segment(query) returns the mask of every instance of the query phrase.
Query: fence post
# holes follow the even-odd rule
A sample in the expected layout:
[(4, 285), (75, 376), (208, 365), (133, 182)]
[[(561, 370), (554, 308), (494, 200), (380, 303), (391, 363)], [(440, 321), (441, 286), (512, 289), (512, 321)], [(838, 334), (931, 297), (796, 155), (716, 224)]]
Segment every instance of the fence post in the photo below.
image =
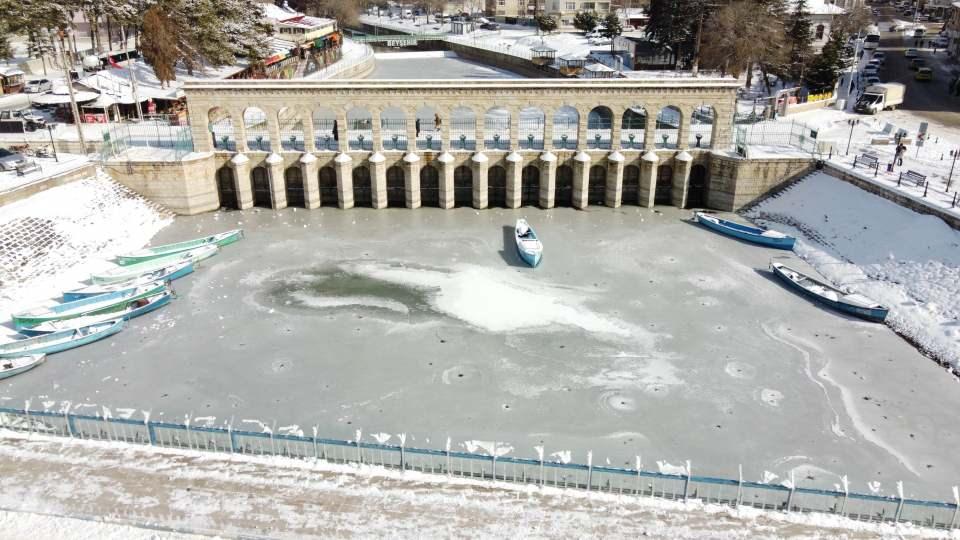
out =
[(787, 501), (786, 506), (786, 511), (789, 512), (791, 511), (792, 501), (795, 491), (796, 486), (795, 483), (795, 476), (793, 471), (791, 471), (790, 490)]
[(687, 502), (688, 498), (689, 488), (691, 473), (691, 463), (689, 459), (686, 462), (687, 467), (686, 468), (686, 478), (684, 484), (684, 502)]
[(448, 436), (445, 449), (446, 459), (446, 470), (448, 478), (451, 474), (451, 459), (450, 455), (451, 443), (451, 438)]
[(588, 451), (588, 470), (587, 487), (587, 491), (590, 491), (592, 482), (592, 451)]
[(232, 420), (227, 427), (231, 453), (236, 453), (236, 443), (235, 438), (232, 427)]
[(30, 402), (28, 399), (25, 403), (24, 411), (26, 418), (29, 432), (32, 433), (33, 429), (32, 422), (30, 418), (30, 412), (29, 408)]
[(193, 449), (193, 445), (191, 433), (190, 428), (190, 420), (189, 416), (186, 417), (184, 426), (185, 426), (188, 445), (189, 448)]
[(841, 505), (840, 514), (845, 516), (845, 508), (847, 501), (849, 493), (849, 484), (846, 475), (841, 477), (841, 481), (844, 491), (844, 496)]
[(953, 529), (957, 527), (957, 522), (958, 514), (960, 514), (960, 489), (957, 485), (952, 487), (955, 503), (955, 508), (954, 513), (951, 520), (950, 528)]
[(401, 471), (405, 471), (405, 456), (404, 447), (402, 443), (401, 442), (400, 451), (400, 465)]
[(743, 479), (742, 464), (738, 464), (738, 485), (736, 503), (737, 508), (742, 505), (742, 495)]
[(355, 433), (355, 440), (357, 447), (358, 464), (363, 464), (363, 458), (361, 444), (362, 430), (358, 429)]
[(318, 433), (318, 427), (314, 425), (313, 430), (313, 441), (314, 455), (315, 459), (319, 459), (319, 454), (317, 441)]
[(636, 493), (638, 496), (641, 495), (641, 475), (642, 465), (641, 456), (637, 455), (636, 458), (637, 469), (636, 484)]
[(897, 488), (898, 496), (899, 500), (895, 516), (895, 522), (900, 522), (901, 518), (902, 511), (904, 506), (904, 496), (903, 485), (902, 481), (897, 481)]
[(156, 435), (154, 427), (152, 422), (147, 417), (144, 421), (147, 428), (148, 434), (148, 438), (152, 447), (156, 445)]
[(74, 433), (71, 418), (69, 414), (68, 409), (64, 409), (63, 413), (68, 435), (72, 438), (74, 437)]

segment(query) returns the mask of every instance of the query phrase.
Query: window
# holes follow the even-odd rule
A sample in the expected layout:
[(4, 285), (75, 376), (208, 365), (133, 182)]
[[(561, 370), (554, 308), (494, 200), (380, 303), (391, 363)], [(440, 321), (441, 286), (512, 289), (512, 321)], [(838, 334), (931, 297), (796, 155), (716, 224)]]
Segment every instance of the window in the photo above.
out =
[(817, 40), (819, 40), (823, 39), (825, 27), (821, 24), (816, 27), (815, 38)]
[(574, 2), (566, 2), (565, 5), (565, 9), (569, 11), (573, 11), (576, 10), (576, 3)]
[(581, 10), (588, 11), (594, 11), (595, 9), (595, 3), (593, 2), (583, 2), (581, 5)]
[(498, 0), (497, 5), (500, 7), (504, 7), (506, 4), (506, 0)]

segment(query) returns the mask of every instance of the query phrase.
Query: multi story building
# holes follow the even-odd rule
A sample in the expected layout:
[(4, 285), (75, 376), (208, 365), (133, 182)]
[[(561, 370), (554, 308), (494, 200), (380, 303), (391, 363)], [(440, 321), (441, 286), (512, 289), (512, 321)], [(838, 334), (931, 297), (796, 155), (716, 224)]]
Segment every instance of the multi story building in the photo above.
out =
[(546, 14), (555, 17), (559, 22), (561, 27), (570, 27), (577, 12), (585, 11), (598, 13), (599, 15), (604, 16), (619, 6), (609, 0), (489, 0), (487, 4), (488, 13), (498, 18), (502, 18), (508, 22), (514, 22), (510, 19), (518, 19), (531, 18), (540, 13)]
[(947, 49), (949, 55), (955, 58), (960, 57), (960, 2), (954, 2), (947, 14), (947, 19), (944, 26), (945, 33), (949, 41)]

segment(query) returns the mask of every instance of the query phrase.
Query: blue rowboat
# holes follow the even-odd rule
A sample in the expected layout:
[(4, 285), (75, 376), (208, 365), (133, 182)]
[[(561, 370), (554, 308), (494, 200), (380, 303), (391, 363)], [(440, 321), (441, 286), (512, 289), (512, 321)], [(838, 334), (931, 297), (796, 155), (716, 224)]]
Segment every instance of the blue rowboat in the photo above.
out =
[(190, 262), (197, 263), (215, 255), (219, 249), (216, 245), (210, 244), (188, 251), (173, 254), (143, 262), (126, 266), (117, 266), (106, 271), (91, 275), (91, 281), (95, 284), (112, 284), (132, 280), (149, 273), (183, 262)]
[(36, 354), (50, 354), (67, 350), (94, 342), (114, 334), (123, 329), (125, 322), (119, 319), (99, 323), (79, 328), (59, 331), (0, 344), (0, 358), (5, 358)]
[(158, 294), (168, 289), (164, 282), (152, 282), (135, 288), (81, 299), (75, 301), (62, 303), (49, 307), (42, 307), (15, 314), (12, 317), (16, 329), (30, 328), (45, 322), (71, 319), (85, 316), (119, 312), (125, 310), (130, 302)]
[(131, 253), (118, 256), (116, 260), (117, 264), (123, 266), (138, 264), (164, 257), (193, 250), (206, 246), (215, 246), (222, 247), (238, 241), (243, 238), (243, 229), (236, 229), (204, 237), (186, 241), (147, 248)]
[(172, 298), (173, 292), (168, 289), (158, 294), (129, 302), (125, 310), (99, 315), (95, 315), (60, 321), (49, 321), (30, 328), (21, 329), (20, 333), (29, 336), (39, 335), (66, 330), (72, 330), (102, 322), (118, 319), (126, 321), (153, 311), (168, 304)]
[(131, 280), (106, 285), (96, 284), (73, 290), (64, 292), (63, 297), (64, 303), (94, 296), (133, 289), (151, 282), (158, 281), (168, 282), (184, 276), (194, 271), (194, 261), (185, 261), (150, 272)]
[(795, 238), (779, 232), (745, 225), (730, 221), (702, 212), (695, 212), (695, 218), (697, 222), (712, 230), (743, 240), (773, 248), (789, 250), (793, 249), (795, 242)]
[(771, 262), (770, 267), (775, 274), (795, 290), (819, 303), (823, 304), (836, 310), (845, 313), (867, 320), (875, 322), (883, 322), (888, 314), (889, 309), (862, 295), (854, 293), (848, 293), (779, 263)]
[(39, 354), (35, 355), (31, 355), (7, 358), (0, 360), (0, 380), (8, 378), (31, 369), (44, 362), (45, 358), (45, 354)]
[(515, 228), (515, 238), (518, 254), (522, 260), (532, 267), (538, 266), (542, 258), (543, 247), (541, 242), (534, 231), (523, 218), (517, 220)]

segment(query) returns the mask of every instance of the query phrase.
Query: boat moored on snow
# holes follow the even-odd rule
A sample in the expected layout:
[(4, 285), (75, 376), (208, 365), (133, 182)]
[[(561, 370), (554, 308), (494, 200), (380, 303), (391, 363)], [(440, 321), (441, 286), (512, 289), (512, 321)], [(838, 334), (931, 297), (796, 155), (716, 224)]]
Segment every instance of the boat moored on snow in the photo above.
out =
[(198, 262), (211, 257), (217, 253), (219, 249), (216, 245), (206, 245), (195, 249), (161, 257), (139, 263), (126, 266), (118, 266), (91, 276), (91, 281), (95, 284), (112, 284), (132, 280), (149, 273), (183, 262), (192, 262), (195, 266)]
[(770, 266), (775, 275), (797, 291), (819, 303), (826, 305), (836, 310), (867, 320), (877, 322), (883, 322), (889, 311), (886, 307), (860, 294), (846, 292), (777, 262), (771, 262)]

